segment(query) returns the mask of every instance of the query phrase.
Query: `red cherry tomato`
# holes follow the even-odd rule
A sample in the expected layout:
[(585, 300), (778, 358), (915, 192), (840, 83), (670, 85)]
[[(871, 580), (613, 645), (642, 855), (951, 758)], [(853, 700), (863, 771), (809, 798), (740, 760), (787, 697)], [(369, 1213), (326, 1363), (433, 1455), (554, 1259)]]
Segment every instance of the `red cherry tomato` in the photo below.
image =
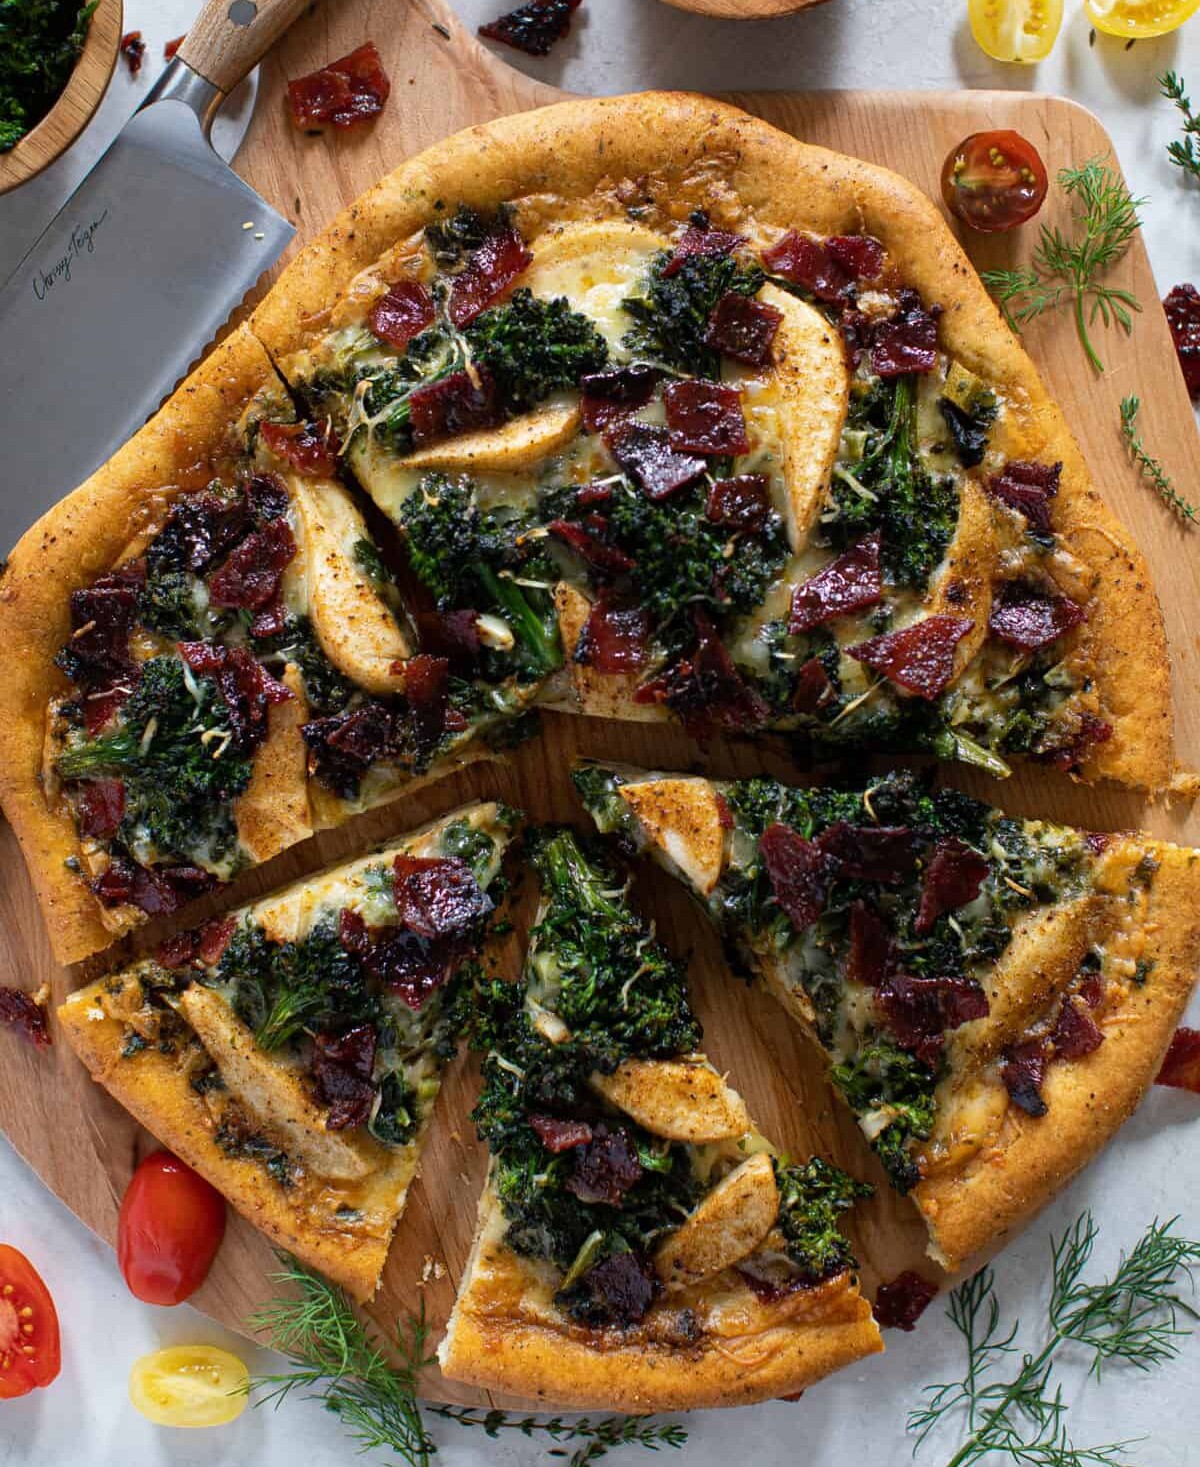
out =
[(118, 1260), (129, 1289), (140, 1300), (157, 1305), (175, 1305), (187, 1299), (202, 1283), (224, 1236), (225, 1206), (220, 1192), (170, 1153), (161, 1150), (143, 1159), (133, 1177), (122, 1202), (118, 1226)]
[(941, 183), (943, 198), (949, 211), (969, 227), (982, 232), (997, 232), (1010, 229), (1031, 219), (1041, 207), (1049, 185), (1045, 166), (1035, 146), (1012, 130), (996, 130), (970, 135), (949, 153), (942, 168)]
[(0, 1243), (0, 1399), (16, 1398), (51, 1383), (59, 1373), (61, 1361), (59, 1322), (52, 1299), (42, 1279), (27, 1258), (13, 1247)]

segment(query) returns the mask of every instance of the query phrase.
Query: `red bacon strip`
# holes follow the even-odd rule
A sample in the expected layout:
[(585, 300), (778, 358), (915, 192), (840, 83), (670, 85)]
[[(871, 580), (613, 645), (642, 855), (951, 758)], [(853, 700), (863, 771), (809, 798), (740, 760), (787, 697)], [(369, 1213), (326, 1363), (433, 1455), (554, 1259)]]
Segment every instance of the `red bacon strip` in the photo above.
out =
[(1180, 1025), (1173, 1036), (1155, 1082), (1168, 1087), (1183, 1089), (1200, 1095), (1200, 1030)]
[(662, 272), (663, 279), (676, 275), (686, 260), (695, 256), (713, 256), (730, 254), (744, 241), (744, 237), (735, 233), (709, 227), (706, 223), (700, 224), (694, 223), (689, 225), (676, 245), (672, 255)]
[(814, 716), (836, 701), (836, 691), (823, 664), (816, 658), (811, 658), (799, 668), (790, 706), (797, 712)]
[(984, 487), (989, 495), (1022, 514), (1029, 524), (1042, 533), (1050, 531), (1051, 501), (1057, 496), (1062, 470), (1062, 462), (1049, 465), (1023, 461), (1008, 461), (1001, 473), (984, 480)]
[(843, 298), (855, 283), (877, 279), (883, 269), (884, 253), (882, 245), (870, 236), (833, 236), (822, 241), (793, 231), (763, 253), (763, 263), (770, 272), (809, 291), (818, 300), (833, 304)]
[(937, 327), (935, 315), (926, 310), (915, 291), (901, 290), (898, 307), (894, 316), (875, 322), (871, 334), (871, 363), (876, 373), (884, 379), (915, 372), (930, 372), (937, 366)]
[(271, 452), (288, 463), (299, 475), (315, 477), (330, 477), (335, 475), (341, 444), (329, 420), (320, 426), (310, 422), (291, 424), (264, 422), (259, 427), (260, 436)]
[(744, 454), (749, 447), (740, 394), (735, 388), (693, 378), (669, 383), (662, 391), (671, 448), (683, 453), (723, 457)]
[(13, 1027), (37, 1048), (49, 1048), (51, 1041), (46, 1012), (29, 993), (9, 986), (0, 986), (0, 1022)]
[(330, 125), (340, 129), (350, 128), (370, 120), (380, 114), (390, 93), (390, 82), (383, 68), (381, 57), (374, 43), (368, 42), (352, 52), (309, 74), (288, 83), (288, 99), (292, 122), (298, 129), (308, 130)]
[(709, 319), (704, 338), (706, 345), (737, 361), (756, 367), (765, 365), (770, 358), (772, 347), (783, 317), (777, 308), (754, 300), (736, 291), (729, 291), (722, 296)]
[(591, 1140), (575, 1151), (574, 1170), (565, 1185), (581, 1202), (619, 1207), (626, 1192), (642, 1178), (643, 1170), (635, 1144), (629, 1132), (623, 1126), (611, 1127), (602, 1121), (594, 1127)]
[(671, 443), (666, 430), (641, 423), (622, 421), (605, 431), (605, 441), (617, 462), (633, 481), (653, 500), (660, 500), (693, 483), (705, 473), (707, 466), (705, 458), (676, 450)]
[(1022, 583), (1006, 581), (992, 607), (989, 619), (989, 632), (1006, 643), (1027, 651), (1033, 651), (1048, 646), (1086, 620), (1085, 608), (1064, 595), (1039, 591)]
[(707, 518), (712, 522), (724, 525), (733, 530), (757, 531), (762, 528), (772, 510), (767, 477), (762, 474), (746, 474), (713, 481), (709, 490), (706, 507)]
[(906, 1270), (889, 1282), (881, 1284), (877, 1292), (873, 1307), (875, 1319), (881, 1328), (896, 1328), (910, 1333), (938, 1291), (937, 1286), (912, 1270)]
[(319, 1100), (330, 1109), (325, 1125), (331, 1132), (365, 1125), (369, 1119), (376, 1091), (372, 1076), (378, 1037), (373, 1024), (361, 1024), (338, 1036), (319, 1034), (315, 1036), (312, 1060), (312, 1070)]
[(499, 299), (513, 282), (531, 263), (533, 256), (511, 223), (499, 221), (468, 260), (463, 270), (452, 279), (448, 311), (451, 320), (456, 327), (462, 328)]
[(640, 608), (619, 606), (611, 603), (602, 595), (594, 602), (579, 639), (574, 659), (603, 675), (618, 675), (640, 671), (649, 659), (649, 643), (652, 631), (650, 616)]
[(740, 674), (711, 621), (705, 613), (695, 609), (693, 619), (696, 630), (696, 644), (691, 653), (678, 661), (657, 678), (640, 686), (633, 696), (636, 702), (665, 703), (679, 715), (689, 733), (703, 741), (716, 729), (738, 734), (750, 732), (765, 725), (771, 713), (768, 705)]
[(907, 827), (855, 826), (845, 821), (836, 821), (815, 838), (818, 845), (838, 861), (841, 875), (847, 878), (890, 884), (901, 883), (912, 870), (916, 859), (916, 850), (911, 830)]
[(845, 649), (848, 655), (870, 667), (904, 689), (928, 700), (937, 698), (953, 676), (955, 649), (959, 641), (972, 630), (973, 620), (947, 615), (935, 615), (921, 620), (901, 630), (879, 636)]
[(120, 779), (97, 779), (80, 785), (76, 799), (77, 824), (80, 835), (91, 839), (106, 840), (115, 835), (124, 816), (125, 806), (125, 785)]
[(660, 368), (644, 364), (635, 364), (586, 375), (580, 379), (581, 409), (584, 426), (590, 434), (600, 432), (619, 419), (629, 416), (648, 403), (663, 374)]
[(470, 868), (459, 858), (418, 858), (401, 853), (394, 860), (394, 898), (400, 922), (409, 930), (425, 938), (441, 938), (462, 934), (493, 909), (493, 902), (480, 887)]
[(1069, 997), (1064, 1000), (1051, 1038), (1056, 1058), (1071, 1060), (1087, 1055), (1099, 1047), (1106, 1036), (1088, 1013), (1077, 1005)]
[(535, 1114), (529, 1117), (529, 1123), (545, 1148), (553, 1154), (559, 1154), (590, 1142), (593, 1136), (592, 1126), (586, 1122)]
[(409, 399), (411, 428), (414, 445), (419, 446), (474, 430), (492, 427), (502, 420), (494, 380), (486, 368), (477, 365), (474, 376), (463, 369), (414, 390)]
[(989, 1003), (985, 992), (976, 980), (958, 976), (919, 978), (893, 972), (878, 991), (877, 999), (897, 1042), (930, 1066), (935, 1065), (946, 1033), (968, 1022), (986, 1017), (989, 1012)]
[(1013, 1103), (1031, 1117), (1040, 1118), (1047, 1113), (1048, 1107), (1041, 1093), (1041, 1087), (1045, 1077), (1046, 1051), (1044, 1043), (1039, 1040), (1027, 1040), (1014, 1045), (1006, 1054), (1006, 1061), (1001, 1070), (1001, 1078)]
[(547, 530), (576, 552), (588, 565), (602, 577), (613, 577), (633, 569), (634, 561), (617, 546), (609, 544), (600, 537), (607, 522), (598, 514), (589, 520), (590, 528), (575, 522), (557, 519), (547, 524)]
[(1194, 285), (1186, 283), (1174, 287), (1162, 302), (1180, 365), (1189, 394), (1193, 400), (1200, 398), (1200, 294)]
[(422, 653), (407, 660), (404, 664), (405, 695), (411, 712), (416, 745), (420, 751), (431, 750), (438, 742), (448, 728), (449, 661), (445, 658)]
[(286, 518), (270, 520), (262, 529), (251, 533), (235, 547), (208, 582), (211, 605), (222, 608), (260, 610), (277, 598), (283, 573), (295, 556), (296, 542)]
[(876, 530), (852, 546), (793, 591), (788, 631), (793, 635), (808, 631), (831, 620), (877, 603), (882, 598), (882, 578), (880, 566), (881, 533)]
[(940, 916), (968, 904), (978, 896), (991, 869), (988, 860), (956, 837), (948, 837), (938, 841), (925, 873), (914, 930), (919, 935), (929, 934)]
[(891, 965), (891, 940), (887, 925), (879, 913), (860, 899), (851, 906), (849, 925), (849, 945), (846, 963), (846, 976), (849, 981), (877, 988), (884, 983)]
[(765, 830), (759, 840), (759, 847), (776, 902), (799, 932), (812, 925), (823, 913), (831, 884), (838, 874), (838, 861), (815, 842), (806, 839), (789, 826), (776, 821)]
[(368, 327), (376, 337), (400, 351), (406, 350), (411, 340), (431, 325), (435, 315), (433, 301), (425, 287), (416, 281), (402, 280), (392, 284), (383, 296), (373, 303), (368, 316)]

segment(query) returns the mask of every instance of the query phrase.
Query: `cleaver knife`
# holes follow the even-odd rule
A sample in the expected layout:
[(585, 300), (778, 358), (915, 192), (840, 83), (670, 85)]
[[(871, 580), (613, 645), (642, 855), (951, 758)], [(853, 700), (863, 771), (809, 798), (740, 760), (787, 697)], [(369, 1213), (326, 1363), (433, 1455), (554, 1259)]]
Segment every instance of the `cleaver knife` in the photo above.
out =
[(94, 471), (148, 418), (211, 341), (250, 288), (284, 251), (295, 230), (220, 159), (208, 141), (213, 117), (225, 98), (311, 0), (209, 0), (151, 93), (0, 289), (0, 558), (41, 514)]

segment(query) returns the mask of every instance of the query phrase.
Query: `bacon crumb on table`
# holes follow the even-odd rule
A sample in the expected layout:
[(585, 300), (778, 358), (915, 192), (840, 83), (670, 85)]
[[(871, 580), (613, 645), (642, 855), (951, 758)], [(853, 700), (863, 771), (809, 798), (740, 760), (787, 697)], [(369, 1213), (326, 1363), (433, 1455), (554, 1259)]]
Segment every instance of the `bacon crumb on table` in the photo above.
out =
[(546, 56), (555, 44), (569, 33), (573, 14), (583, 0), (530, 0), (530, 2), (500, 16), (494, 21), (479, 27), (479, 34), (487, 39), (497, 41), (536, 57)]
[(48, 986), (44, 984), (42, 989), (35, 994), (7, 986), (0, 986), (0, 1022), (15, 1029), (37, 1048), (49, 1048), (51, 1041), (44, 1004), (49, 996)]
[(371, 120), (380, 114), (390, 93), (390, 82), (383, 68), (381, 58), (374, 43), (368, 42), (352, 52), (309, 74), (288, 83), (288, 103), (293, 124), (300, 130), (318, 130), (327, 125), (340, 129), (350, 128)]
[(122, 36), (120, 43), (120, 51), (127, 64), (131, 76), (137, 76), (141, 69), (146, 51), (146, 45), (140, 30), (131, 30)]
[(1176, 1030), (1156, 1079), (1156, 1083), (1173, 1088), (1180, 1088), (1200, 1095), (1200, 1030), (1182, 1026)]

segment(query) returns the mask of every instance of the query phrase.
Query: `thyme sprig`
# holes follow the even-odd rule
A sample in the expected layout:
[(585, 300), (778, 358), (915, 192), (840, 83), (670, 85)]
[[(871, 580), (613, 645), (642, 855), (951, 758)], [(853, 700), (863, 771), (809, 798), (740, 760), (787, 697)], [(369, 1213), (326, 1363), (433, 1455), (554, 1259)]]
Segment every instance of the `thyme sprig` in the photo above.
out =
[(1161, 94), (1174, 105), (1180, 114), (1183, 137), (1167, 144), (1167, 152), (1172, 162), (1196, 179), (1200, 179), (1200, 148), (1196, 145), (1200, 137), (1200, 120), (1194, 113), (1181, 76), (1173, 71), (1166, 71), (1157, 81)]
[(1136, 424), (1141, 405), (1139, 397), (1132, 395), (1123, 398), (1120, 406), (1121, 432), (1129, 452), (1144, 478), (1149, 481), (1166, 504), (1180, 517), (1194, 524), (1200, 524), (1200, 512), (1177, 489), (1157, 458), (1150, 453), (1137, 430)]
[[(290, 1291), (252, 1314), (247, 1327), (267, 1335), (270, 1346), (288, 1356), (293, 1368), (288, 1372), (254, 1377), (247, 1386), (255, 1405), (278, 1405), (294, 1393), (306, 1393), (340, 1418), (361, 1452), (379, 1449), (392, 1451), (409, 1467), (428, 1467), (438, 1447), (429, 1434), (417, 1392), (420, 1371), (433, 1362), (423, 1308), (398, 1325), (386, 1342), (359, 1318), (343, 1291), (289, 1255), (280, 1253), (281, 1270), (271, 1280)], [(619, 1415), (573, 1418), (511, 1415), (503, 1411), (428, 1405), (427, 1413), (495, 1438), (504, 1430), (553, 1441), (552, 1454), (569, 1458), (565, 1467), (587, 1467), (617, 1447), (680, 1448), (687, 1442), (687, 1432), (679, 1423)]]
[[(1052, 1273), (1045, 1340), (1039, 1349), (1023, 1349), (1018, 1342), (1019, 1324), (1004, 1325), (991, 1268), (982, 1270), (952, 1294), (947, 1312), (965, 1345), (966, 1365), (961, 1379), (927, 1386), (924, 1403), (908, 1414), (917, 1452), (936, 1428), (954, 1426), (967, 1434), (945, 1467), (965, 1467), (990, 1460), (1021, 1464), (1025, 1467), (1125, 1467), (1130, 1440), (1083, 1448), (1070, 1440), (1063, 1388), (1053, 1377), (1060, 1355), (1073, 1346), (1089, 1355), (1090, 1373), (1099, 1378), (1104, 1368), (1118, 1363), (1146, 1371), (1176, 1356), (1197, 1312), (1180, 1291), (1200, 1261), (1200, 1245), (1175, 1234), (1176, 1219), (1153, 1223), (1107, 1279), (1093, 1283), (1084, 1278), (1099, 1230), (1090, 1212), (1085, 1212), (1068, 1232), (1052, 1244)], [(1006, 1364), (1017, 1367), (1007, 1377), (1002, 1372)]]
[(1118, 326), (1127, 334), (1132, 331), (1133, 314), (1142, 309), (1132, 291), (1103, 283), (1101, 276), (1123, 257), (1140, 225), (1138, 211), (1146, 201), (1132, 196), (1120, 175), (1097, 157), (1079, 167), (1061, 169), (1057, 183), (1075, 203), (1075, 234), (1069, 238), (1059, 227), (1043, 224), (1031, 264), (1012, 269), (985, 271), (981, 277), (1014, 331), (1046, 312), (1068, 302), (1072, 304), (1076, 328), (1090, 362), (1098, 372), (1105, 370), (1091, 340), (1090, 329), (1099, 320), (1106, 327)]

